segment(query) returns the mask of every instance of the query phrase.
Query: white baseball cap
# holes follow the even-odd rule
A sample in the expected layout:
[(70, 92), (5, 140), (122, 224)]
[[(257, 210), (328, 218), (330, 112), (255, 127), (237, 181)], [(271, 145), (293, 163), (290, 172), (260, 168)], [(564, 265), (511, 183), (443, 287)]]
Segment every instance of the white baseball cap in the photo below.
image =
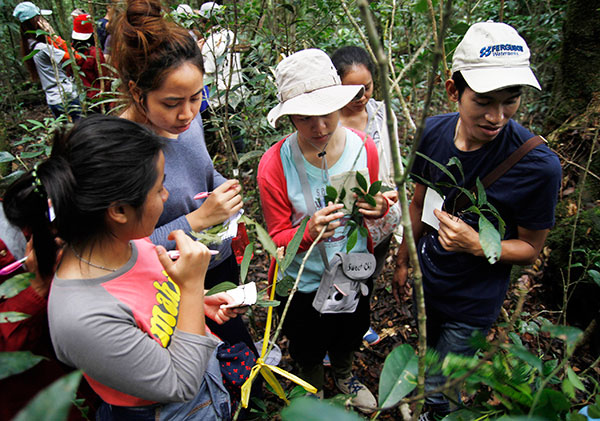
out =
[(530, 67), (530, 51), (525, 41), (514, 28), (504, 23), (489, 21), (474, 24), (469, 28), (464, 37), (457, 47), (453, 57), (452, 72), (460, 71), (465, 80), (471, 89), (478, 93), (490, 92), (512, 86), (527, 85), (542, 90), (539, 83)]
[(275, 71), (278, 92), (277, 96), (280, 103), (269, 112), (267, 118), (270, 124), (275, 127), (280, 117), (287, 115), (319, 116), (329, 114), (342, 108), (364, 91), (364, 85), (342, 85), (341, 80), (330, 58), (324, 51), (317, 49), (306, 49), (295, 53), (283, 59), (278, 65)]

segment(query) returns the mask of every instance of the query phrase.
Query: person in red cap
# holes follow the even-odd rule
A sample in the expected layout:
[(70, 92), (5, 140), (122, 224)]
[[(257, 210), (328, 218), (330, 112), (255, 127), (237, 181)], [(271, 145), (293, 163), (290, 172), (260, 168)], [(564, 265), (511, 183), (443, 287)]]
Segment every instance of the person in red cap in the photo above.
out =
[(94, 31), (93, 23), (89, 14), (80, 14), (74, 18), (72, 35), (73, 43), (73, 47), (81, 54), (77, 60), (77, 64), (80, 68), (80, 77), (86, 89), (86, 97), (91, 100), (97, 99), (99, 94), (102, 90), (100, 76), (104, 70), (100, 68), (106, 61), (103, 53), (101, 49), (97, 49), (94, 43), (93, 33)]

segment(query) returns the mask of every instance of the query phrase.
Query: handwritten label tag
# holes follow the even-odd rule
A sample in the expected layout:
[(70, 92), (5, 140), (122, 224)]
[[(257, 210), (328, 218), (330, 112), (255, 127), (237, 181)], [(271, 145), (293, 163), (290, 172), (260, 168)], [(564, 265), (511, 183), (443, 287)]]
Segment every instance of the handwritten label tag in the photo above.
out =
[(428, 187), (425, 195), (423, 208), (421, 221), (429, 225), (437, 230), (439, 229), (439, 221), (432, 211), (435, 209), (441, 210), (445, 199), (441, 196), (434, 190)]

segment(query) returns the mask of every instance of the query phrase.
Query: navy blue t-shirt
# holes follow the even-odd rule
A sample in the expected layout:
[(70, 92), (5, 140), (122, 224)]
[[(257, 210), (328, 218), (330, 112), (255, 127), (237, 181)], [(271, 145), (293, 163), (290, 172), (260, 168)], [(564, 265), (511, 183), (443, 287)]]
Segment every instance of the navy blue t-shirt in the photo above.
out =
[[(448, 252), (439, 244), (437, 230), (422, 237), (419, 242), (418, 253), (423, 276), (426, 304), (452, 319), (483, 326), (491, 325), (497, 318), (507, 290), (511, 265), (499, 262), (491, 266), (485, 258), (466, 253)], [(506, 224), (505, 240), (517, 238), (517, 226), (532, 230), (544, 230), (554, 225), (554, 211), (557, 201), (561, 177), (561, 169), (559, 159), (544, 143), (532, 150), (493, 184), (486, 189), (487, 199), (498, 211)], [(439, 163), (446, 165), (451, 157), (457, 157), (461, 162), (465, 176), (464, 181), (456, 166), (449, 167), (459, 185), (469, 188), (474, 185), (477, 177), (481, 179), (495, 168), (523, 143), (534, 135), (511, 119), (495, 139), (476, 150), (465, 152), (457, 149), (454, 143), (455, 130), (459, 113), (451, 113), (428, 118), (419, 151)], [(440, 187), (445, 196), (457, 190), (450, 187), (443, 187), (436, 183), (453, 183), (440, 169), (418, 156), (411, 172)], [(478, 231), (478, 216), (467, 212), (460, 217)], [(487, 213), (488, 218), (497, 228), (498, 222)], [(420, 182), (416, 176), (415, 181)]]

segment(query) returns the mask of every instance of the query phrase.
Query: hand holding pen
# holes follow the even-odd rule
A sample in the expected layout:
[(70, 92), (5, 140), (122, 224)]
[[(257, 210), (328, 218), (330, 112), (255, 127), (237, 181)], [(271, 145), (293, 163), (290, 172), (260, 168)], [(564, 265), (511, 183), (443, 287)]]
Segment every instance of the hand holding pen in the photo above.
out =
[(196, 195), (197, 200), (206, 198), (200, 207), (186, 216), (190, 225), (194, 231), (200, 231), (221, 223), (231, 216), (238, 212), (243, 206), (242, 198), (240, 194), (241, 190), (240, 184), (238, 180), (232, 179), (225, 182), (211, 192), (203, 192)]

